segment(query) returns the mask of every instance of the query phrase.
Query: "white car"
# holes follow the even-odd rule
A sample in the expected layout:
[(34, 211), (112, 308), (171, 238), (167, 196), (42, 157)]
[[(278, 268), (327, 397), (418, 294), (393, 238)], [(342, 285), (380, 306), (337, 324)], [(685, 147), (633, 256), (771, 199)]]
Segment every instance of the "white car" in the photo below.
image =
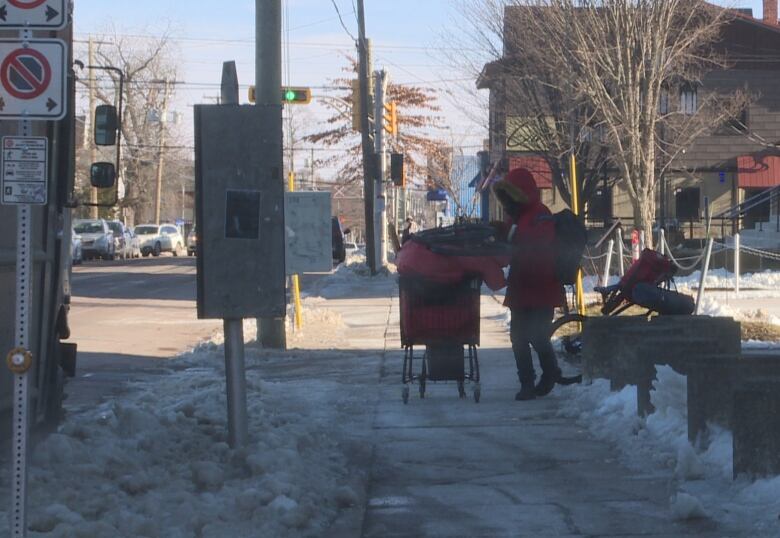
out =
[(107, 260), (113, 260), (116, 253), (113, 233), (104, 219), (76, 219), (73, 224), (74, 233), (80, 235), (82, 242), (82, 251), (84, 259), (101, 258)]
[(158, 256), (163, 252), (171, 252), (175, 256), (185, 255), (186, 251), (186, 242), (180, 231), (175, 225), (169, 224), (156, 225), (154, 224), (137, 225), (134, 229), (134, 234), (138, 237), (140, 245), (141, 252), (144, 257), (153, 256)]

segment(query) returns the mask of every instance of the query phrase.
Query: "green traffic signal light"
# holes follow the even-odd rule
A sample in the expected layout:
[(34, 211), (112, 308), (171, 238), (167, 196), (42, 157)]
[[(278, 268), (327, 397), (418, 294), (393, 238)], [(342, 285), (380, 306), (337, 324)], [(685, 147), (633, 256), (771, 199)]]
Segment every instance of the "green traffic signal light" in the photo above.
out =
[(282, 102), (285, 104), (307, 104), (311, 102), (312, 97), (310, 88), (296, 87), (291, 87), (287, 88), (282, 88), (281, 94)]

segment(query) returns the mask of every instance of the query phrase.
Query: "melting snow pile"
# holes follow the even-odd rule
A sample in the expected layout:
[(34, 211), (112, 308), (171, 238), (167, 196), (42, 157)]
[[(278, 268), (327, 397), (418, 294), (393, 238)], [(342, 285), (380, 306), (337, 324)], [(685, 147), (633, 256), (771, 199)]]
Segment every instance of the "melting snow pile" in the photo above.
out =
[(636, 386), (628, 386), (618, 392), (611, 392), (607, 380), (595, 380), (593, 384), (558, 388), (562, 396), (560, 415), (576, 418), (598, 438), (610, 441), (618, 447), (624, 462), (631, 467), (651, 473), (666, 470), (674, 477), (670, 486), (670, 516), (677, 520), (704, 517), (710, 517), (743, 528), (750, 527), (756, 536), (780, 536), (780, 477), (751, 482), (744, 478), (732, 481), (732, 437), (730, 432), (710, 424), (708, 444), (704, 450), (693, 449), (687, 438), (686, 379), (666, 366), (657, 366), (657, 379), (650, 397), (656, 411), (645, 418), (638, 417), (636, 410)]
[[(232, 451), (226, 443), (227, 429), (222, 348), (211, 341), (174, 363), (174, 368), (185, 368), (132, 386), (120, 403), (112, 403), (69, 417), (60, 429), (36, 447), (30, 469), (29, 523), (32, 537), (93, 538), (139, 537), (186, 538), (319, 536), (361, 500), (348, 452), (356, 448), (345, 432), (349, 410), (368, 397), (348, 391), (334, 381), (289, 380), (285, 382), (262, 382), (257, 367), (270, 357), (247, 350), (247, 386), (251, 441), (246, 449)], [(6, 514), (0, 513), (0, 537), (8, 534)], [(5, 469), (0, 483), (9, 484)], [(1, 498), (2, 506), (9, 506), (8, 498)]]

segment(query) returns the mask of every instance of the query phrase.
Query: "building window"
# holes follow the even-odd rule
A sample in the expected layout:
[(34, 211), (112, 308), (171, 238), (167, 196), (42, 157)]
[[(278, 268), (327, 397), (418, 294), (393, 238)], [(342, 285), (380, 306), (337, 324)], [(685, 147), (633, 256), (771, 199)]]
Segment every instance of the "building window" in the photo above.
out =
[(659, 110), (660, 114), (665, 115), (670, 113), (670, 99), (669, 92), (667, 88), (662, 88), (659, 97)]
[(608, 187), (601, 187), (596, 190), (587, 203), (587, 217), (589, 222), (602, 221), (606, 222), (612, 219), (613, 215), (612, 193), (612, 189)]
[(675, 193), (676, 217), (679, 222), (694, 222), (700, 220), (700, 196), (701, 198), (700, 188), (695, 187), (683, 188), (677, 189)]
[(680, 89), (680, 112), (687, 115), (692, 115), (696, 113), (698, 108), (697, 89), (694, 85), (683, 85)]
[(749, 118), (748, 109), (744, 108), (738, 115), (725, 121), (723, 125), (718, 129), (717, 134), (724, 135), (729, 135), (744, 134), (748, 132), (748, 126)]

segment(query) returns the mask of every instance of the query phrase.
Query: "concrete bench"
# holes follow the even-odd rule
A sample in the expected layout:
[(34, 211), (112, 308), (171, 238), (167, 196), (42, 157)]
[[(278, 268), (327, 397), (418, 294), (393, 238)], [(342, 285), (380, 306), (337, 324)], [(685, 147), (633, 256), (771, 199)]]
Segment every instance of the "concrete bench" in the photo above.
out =
[(687, 392), (688, 438), (693, 443), (704, 441), (701, 437), (706, 434), (706, 426), (709, 421), (734, 431), (741, 425), (741, 419), (736, 416), (735, 401), (737, 391), (753, 380), (760, 380), (772, 383), (780, 380), (780, 354), (755, 354), (746, 356), (718, 355), (692, 360), (679, 372), (687, 376)]
[(735, 391), (733, 401), (733, 474), (734, 478), (743, 473), (752, 477), (761, 476), (775, 476), (780, 474), (780, 379), (745, 380)]
[(604, 378), (609, 379), (613, 390), (620, 390), (627, 385), (637, 385), (642, 393), (638, 395), (638, 405), (641, 415), (649, 411), (649, 391), (655, 375), (655, 364), (669, 364), (679, 372), (690, 359), (703, 358), (716, 354), (739, 356), (741, 349), (740, 324), (731, 318), (703, 316), (658, 316), (648, 319), (643, 316), (590, 317), (583, 327), (582, 342), (583, 374), (585, 379)]

